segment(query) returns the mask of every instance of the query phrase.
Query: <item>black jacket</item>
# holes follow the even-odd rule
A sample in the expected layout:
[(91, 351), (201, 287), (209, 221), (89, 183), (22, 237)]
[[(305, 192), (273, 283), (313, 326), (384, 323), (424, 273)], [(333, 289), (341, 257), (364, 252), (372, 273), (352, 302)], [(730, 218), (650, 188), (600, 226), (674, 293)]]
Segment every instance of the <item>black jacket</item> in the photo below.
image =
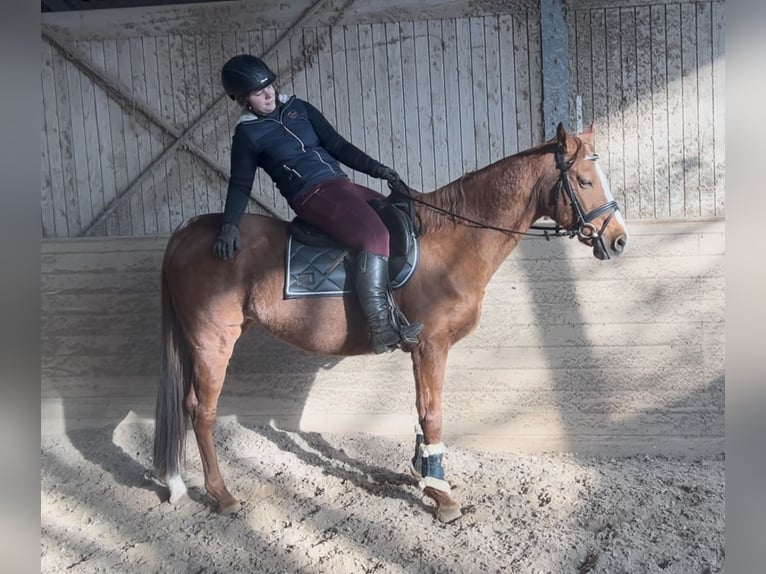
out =
[(315, 107), (303, 100), (293, 96), (279, 104), (275, 111), (265, 116), (248, 113), (241, 116), (236, 126), (231, 149), (231, 168), (223, 222), (238, 225), (247, 205), (257, 167), (262, 167), (276, 184), (281, 193), (289, 203), (301, 192), (311, 188), (328, 179), (349, 177), (341, 170), (339, 162), (374, 177), (383, 166), (342, 137)]

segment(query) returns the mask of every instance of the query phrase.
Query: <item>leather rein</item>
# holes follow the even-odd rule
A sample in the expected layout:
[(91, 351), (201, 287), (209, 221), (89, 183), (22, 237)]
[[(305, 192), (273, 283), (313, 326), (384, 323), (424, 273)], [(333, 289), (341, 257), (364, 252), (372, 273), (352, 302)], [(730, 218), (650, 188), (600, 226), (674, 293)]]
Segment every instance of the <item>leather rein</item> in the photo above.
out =
[[(569, 175), (569, 171), (575, 160), (566, 160), (561, 146), (557, 146), (555, 153), (557, 167), (559, 171), (559, 178), (551, 196), (550, 203), (552, 207), (556, 206), (563, 190), (569, 200), (577, 220), (575, 224), (570, 228), (565, 229), (557, 224), (553, 226), (539, 226), (533, 225), (529, 228), (543, 233), (532, 233), (500, 227), (477, 221), (429, 203), (418, 198), (409, 193), (410, 189), (403, 181), (401, 186), (395, 185), (390, 185), (392, 195), (404, 196), (410, 201), (424, 206), (449, 216), (466, 224), (477, 228), (493, 230), (508, 234), (515, 234), (534, 237), (544, 237), (547, 241), (552, 237), (579, 237), (592, 243), (595, 239), (599, 241), (603, 250), (607, 253), (602, 234), (619, 207), (615, 200), (611, 200), (599, 207), (585, 213), (573, 189)], [(610, 213), (599, 230), (591, 222), (601, 215), (608, 212)], [(597, 154), (585, 158), (594, 161), (599, 158)], [(419, 224), (415, 234), (420, 235)]]

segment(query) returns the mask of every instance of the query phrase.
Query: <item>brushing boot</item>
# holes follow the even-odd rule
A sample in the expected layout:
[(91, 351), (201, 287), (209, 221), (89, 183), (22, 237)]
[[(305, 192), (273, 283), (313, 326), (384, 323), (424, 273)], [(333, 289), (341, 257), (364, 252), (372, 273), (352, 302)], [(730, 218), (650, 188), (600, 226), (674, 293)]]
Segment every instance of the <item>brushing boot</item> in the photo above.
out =
[(422, 323), (417, 323), (401, 325), (397, 319), (397, 311), (394, 307), (395, 303), (389, 293), (388, 258), (367, 251), (363, 251), (358, 254), (356, 276), (356, 282), (357, 294), (364, 314), (367, 320), (370, 332), (370, 339), (374, 352), (378, 354), (396, 349), (403, 342), (413, 344), (418, 342), (417, 336), (423, 328)]

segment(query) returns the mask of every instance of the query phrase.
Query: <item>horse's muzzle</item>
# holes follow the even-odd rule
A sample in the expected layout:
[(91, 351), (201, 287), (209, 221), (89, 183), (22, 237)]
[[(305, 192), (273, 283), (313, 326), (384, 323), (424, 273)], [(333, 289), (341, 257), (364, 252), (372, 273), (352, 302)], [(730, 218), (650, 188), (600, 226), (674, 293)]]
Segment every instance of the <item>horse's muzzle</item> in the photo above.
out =
[(593, 252), (595, 257), (600, 260), (605, 260), (614, 257), (619, 257), (624, 251), (627, 244), (627, 235), (623, 234), (614, 239), (611, 245), (607, 245), (607, 241), (593, 240)]

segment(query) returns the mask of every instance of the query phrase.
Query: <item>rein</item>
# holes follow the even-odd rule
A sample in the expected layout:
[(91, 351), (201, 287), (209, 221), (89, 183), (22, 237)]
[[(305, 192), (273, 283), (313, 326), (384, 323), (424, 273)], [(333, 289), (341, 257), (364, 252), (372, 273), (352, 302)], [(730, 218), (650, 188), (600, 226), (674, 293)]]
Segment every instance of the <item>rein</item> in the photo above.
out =
[[(410, 188), (400, 180), (401, 185), (394, 184), (390, 185), (392, 194), (406, 197), (409, 202), (417, 203), (462, 222), (471, 227), (492, 230), (507, 234), (513, 234), (534, 237), (543, 237), (549, 241), (551, 237), (578, 237), (592, 241), (598, 239), (604, 252), (608, 254), (601, 235), (619, 208), (616, 201), (612, 200), (586, 214), (583, 209), (572, 187), (568, 172), (574, 161), (565, 159), (562, 149), (559, 145), (556, 149), (556, 163), (559, 170), (559, 178), (551, 198), (551, 206), (556, 205), (563, 188), (572, 206), (577, 221), (571, 228), (565, 229), (557, 224), (553, 226), (539, 226), (533, 225), (528, 229), (534, 229), (543, 233), (532, 233), (500, 227), (477, 221), (432, 204), (415, 197), (410, 193)], [(591, 221), (606, 212), (611, 212), (598, 231)], [(420, 235), (421, 230), (419, 224), (415, 234)], [(588, 159), (596, 160), (599, 156), (592, 156)]]

